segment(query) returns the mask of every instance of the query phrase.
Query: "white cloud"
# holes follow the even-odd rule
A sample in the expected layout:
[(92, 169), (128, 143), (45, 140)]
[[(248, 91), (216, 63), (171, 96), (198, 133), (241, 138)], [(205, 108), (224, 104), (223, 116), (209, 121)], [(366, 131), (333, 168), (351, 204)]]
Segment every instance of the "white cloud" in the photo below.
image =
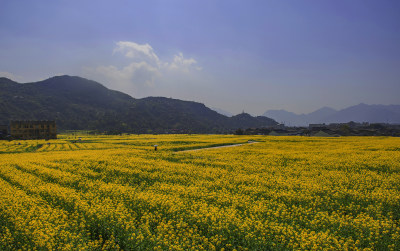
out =
[(164, 61), (160, 59), (149, 44), (139, 44), (127, 41), (116, 42), (116, 46), (113, 51), (114, 56), (121, 54), (131, 62), (127, 66), (119, 67), (113, 65), (105, 66), (99, 66), (95, 68), (84, 68), (84, 74), (91, 78), (98, 80), (99, 82), (106, 83), (108, 87), (126, 92), (135, 96), (152, 95), (151, 88), (156, 88), (158, 83), (170, 83), (181, 78), (181, 76), (189, 77), (191, 72), (193, 72), (201, 70), (194, 58), (185, 58), (182, 53), (175, 54), (173, 59)]
[(124, 54), (125, 57), (132, 59), (136, 61), (144, 61), (150, 64), (154, 64), (159, 65), (160, 61), (158, 57), (155, 53), (152, 47), (148, 44), (138, 44), (133, 42), (125, 41), (121, 41), (116, 43), (117, 47), (114, 50), (114, 54), (119, 52), (123, 54)]
[(159, 76), (159, 72), (158, 69), (150, 65), (145, 62), (133, 62), (128, 65), (120, 69), (112, 65), (106, 66), (101, 66), (94, 68), (87, 68), (84, 70), (86, 74), (100, 82), (104, 83), (104, 79), (108, 87), (132, 94), (139, 95), (143, 95), (143, 92), (147, 90), (149, 87), (153, 87), (154, 85), (155, 78)]
[(4, 77), (12, 80), (17, 82), (21, 82), (25, 80), (24, 79), (23, 77), (9, 72), (3, 71), (0, 72), (0, 77)]
[(183, 54), (182, 53), (178, 53), (178, 54), (174, 56), (173, 60), (171, 63), (167, 63), (168, 68), (172, 70), (180, 70), (186, 72), (187, 72), (192, 69), (201, 70), (201, 67), (196, 66), (197, 62), (195, 59), (191, 58), (188, 59), (184, 58)]

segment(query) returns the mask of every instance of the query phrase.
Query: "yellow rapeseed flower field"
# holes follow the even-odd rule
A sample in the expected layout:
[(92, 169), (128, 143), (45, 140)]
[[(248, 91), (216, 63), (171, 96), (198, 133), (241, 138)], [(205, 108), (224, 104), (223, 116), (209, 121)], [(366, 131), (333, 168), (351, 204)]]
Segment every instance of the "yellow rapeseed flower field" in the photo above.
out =
[[(61, 135), (58, 140), (0, 141), (0, 250), (238, 250), (400, 250), (400, 138), (384, 137), (342, 137), (338, 138), (208, 135), (154, 135), (82, 136), (79, 140), (69, 135)], [(196, 151), (181, 151), (230, 144), (246, 143), (250, 140), (259, 142), (235, 147), (205, 149)]]

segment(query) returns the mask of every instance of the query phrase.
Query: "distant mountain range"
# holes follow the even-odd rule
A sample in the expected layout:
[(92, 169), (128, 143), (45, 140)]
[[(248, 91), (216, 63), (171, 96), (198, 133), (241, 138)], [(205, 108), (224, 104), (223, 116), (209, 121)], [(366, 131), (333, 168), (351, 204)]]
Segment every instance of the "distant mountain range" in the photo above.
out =
[(245, 113), (230, 117), (225, 116), (210, 109), (201, 103), (161, 97), (151, 97), (140, 99), (136, 99), (122, 92), (110, 90), (99, 83), (79, 77), (65, 76), (57, 76), (38, 82), (21, 84), (6, 78), (0, 78), (0, 124), (8, 124), (10, 120), (56, 120), (58, 129), (65, 130), (92, 130), (139, 133), (185, 132), (198, 133), (221, 133), (241, 128), (274, 126), (278, 123), (274, 120), (263, 116), (253, 117)]
[(211, 107), (210, 109), (215, 111), (218, 112), (218, 113), (228, 117), (231, 117), (235, 115), (231, 113), (222, 109), (214, 107)]
[(283, 110), (269, 110), (262, 115), (273, 119), (288, 126), (308, 126), (308, 124), (323, 123), (344, 123), (352, 121), (357, 122), (382, 123), (400, 123), (400, 105), (369, 105), (361, 103), (341, 110), (337, 110), (328, 107), (324, 107), (308, 114), (297, 114)]

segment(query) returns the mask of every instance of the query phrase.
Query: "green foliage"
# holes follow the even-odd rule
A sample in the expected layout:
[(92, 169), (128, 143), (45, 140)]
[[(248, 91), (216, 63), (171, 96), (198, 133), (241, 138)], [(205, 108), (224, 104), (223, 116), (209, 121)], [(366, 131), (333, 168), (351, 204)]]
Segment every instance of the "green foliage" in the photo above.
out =
[(166, 133), (222, 133), (239, 128), (271, 126), (277, 124), (274, 120), (264, 117), (254, 117), (242, 114), (229, 118), (208, 108), (204, 104), (168, 98), (154, 97), (135, 99), (128, 95), (120, 92), (107, 89), (99, 83), (78, 77), (61, 76), (34, 83), (19, 84), (4, 78), (0, 79), (0, 124), (8, 124), (10, 120), (56, 120), (58, 130), (96, 130), (115, 134), (116, 132), (143, 133)]
[(235, 135), (243, 135), (244, 133), (244, 131), (240, 128), (235, 131)]

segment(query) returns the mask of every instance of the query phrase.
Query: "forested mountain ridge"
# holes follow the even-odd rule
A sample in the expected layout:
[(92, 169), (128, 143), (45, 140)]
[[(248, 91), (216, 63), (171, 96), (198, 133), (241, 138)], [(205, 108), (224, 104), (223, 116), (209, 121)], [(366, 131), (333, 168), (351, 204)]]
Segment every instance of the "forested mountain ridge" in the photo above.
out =
[[(58, 128), (62, 130), (92, 130), (130, 132), (140, 133), (147, 132), (181, 132), (204, 133), (220, 133), (239, 128), (271, 126), (277, 124), (274, 120), (262, 116), (256, 117), (243, 114), (229, 118), (210, 109), (203, 104), (195, 102), (161, 97), (151, 97), (140, 99), (136, 99), (122, 92), (111, 90), (96, 82), (79, 77), (67, 76), (58, 76), (37, 82), (21, 84), (6, 78), (0, 78), (0, 124), (8, 124), (10, 120), (56, 120)], [(245, 116), (243, 120), (238, 120), (237, 116)]]

